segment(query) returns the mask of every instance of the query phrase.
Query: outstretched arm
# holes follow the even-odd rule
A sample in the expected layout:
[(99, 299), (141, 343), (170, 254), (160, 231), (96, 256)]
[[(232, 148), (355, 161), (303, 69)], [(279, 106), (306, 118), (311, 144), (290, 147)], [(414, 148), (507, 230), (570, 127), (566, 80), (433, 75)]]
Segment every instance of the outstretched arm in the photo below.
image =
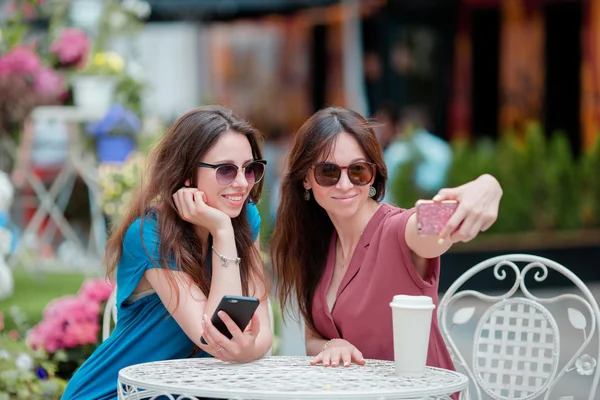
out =
[(413, 254), (413, 263), (422, 277), (426, 276), (428, 266), (427, 259), (436, 258), (444, 253), (456, 242), (467, 242), (475, 238), (479, 232), (487, 230), (497, 219), (500, 200), (503, 193), (499, 183), (492, 175), (485, 174), (472, 181), (454, 188), (441, 189), (433, 199), (437, 201), (448, 200), (457, 200), (459, 204), (455, 212), (438, 236), (418, 235), (416, 213), (411, 216), (406, 226), (405, 235), (406, 242)]

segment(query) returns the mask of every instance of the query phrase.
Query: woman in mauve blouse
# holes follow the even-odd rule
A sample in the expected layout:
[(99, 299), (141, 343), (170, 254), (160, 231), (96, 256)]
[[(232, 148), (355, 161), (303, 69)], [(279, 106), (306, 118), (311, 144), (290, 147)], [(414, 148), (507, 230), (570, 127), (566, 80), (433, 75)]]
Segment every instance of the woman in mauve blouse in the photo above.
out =
[[(316, 113), (304, 123), (295, 136), (288, 158), (287, 170), (284, 174), (271, 251), (274, 271), (277, 275), (278, 293), (283, 308), (290, 301), (298, 304), (306, 325), (306, 348), (308, 356), (314, 356), (312, 363), (328, 366), (364, 364), (364, 358), (393, 360), (392, 314), (389, 304), (395, 294), (429, 295), (437, 306), (440, 268), (439, 256), (448, 250), (454, 242), (471, 240), (481, 231), (488, 229), (496, 219), (502, 191), (497, 179), (487, 174), (456, 188), (441, 190), (433, 200), (457, 199), (460, 205), (439, 236), (422, 236), (418, 234), (414, 209), (407, 210), (378, 202), (384, 197), (387, 174), (381, 147), (371, 126), (360, 114), (344, 108), (327, 108)], [(452, 362), (439, 330), (436, 317), (432, 319), (427, 365), (454, 370)]]

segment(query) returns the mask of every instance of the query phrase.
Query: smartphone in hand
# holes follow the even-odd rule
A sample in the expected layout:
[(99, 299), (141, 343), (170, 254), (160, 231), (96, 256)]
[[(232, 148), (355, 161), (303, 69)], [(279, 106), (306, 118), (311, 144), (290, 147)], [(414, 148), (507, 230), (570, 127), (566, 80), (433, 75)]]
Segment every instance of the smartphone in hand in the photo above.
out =
[[(259, 299), (254, 297), (225, 295), (221, 300), (211, 319), (212, 324), (225, 336), (231, 340), (232, 336), (225, 324), (218, 315), (219, 310), (227, 313), (230, 317), (243, 332), (245, 330), (260, 303)], [(207, 344), (204, 338), (201, 337), (201, 344)]]
[(415, 205), (416, 210), (417, 228), (418, 233), (422, 235), (438, 235), (455, 212), (458, 206), (458, 201), (454, 200), (435, 201), (431, 200), (418, 200)]

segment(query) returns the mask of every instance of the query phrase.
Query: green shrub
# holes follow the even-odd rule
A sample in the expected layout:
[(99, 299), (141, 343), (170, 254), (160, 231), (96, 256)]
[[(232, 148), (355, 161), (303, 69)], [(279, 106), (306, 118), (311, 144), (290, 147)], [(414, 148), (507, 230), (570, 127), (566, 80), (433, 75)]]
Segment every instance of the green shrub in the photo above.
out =
[[(502, 186), (504, 193), (500, 206), (498, 221), (491, 227), (490, 232), (507, 233), (530, 231), (570, 230), (582, 228), (600, 228), (600, 139), (592, 150), (587, 152), (578, 160), (574, 159), (568, 138), (564, 132), (556, 132), (548, 139), (539, 123), (530, 123), (522, 133), (505, 132), (497, 142), (483, 140), (473, 143), (458, 141), (452, 143), (453, 161), (448, 173), (446, 187), (455, 187), (472, 180), (485, 173), (495, 176)], [(415, 161), (401, 167), (394, 182), (389, 185), (395, 203), (404, 207), (411, 206), (418, 198), (430, 198), (436, 193), (424, 193), (416, 188), (414, 174), (417, 163)]]

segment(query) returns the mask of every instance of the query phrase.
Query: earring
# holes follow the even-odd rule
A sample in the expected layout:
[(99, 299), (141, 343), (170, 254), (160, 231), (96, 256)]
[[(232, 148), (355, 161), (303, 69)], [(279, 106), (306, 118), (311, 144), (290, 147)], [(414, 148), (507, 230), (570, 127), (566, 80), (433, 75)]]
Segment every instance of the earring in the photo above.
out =
[(376, 195), (376, 190), (372, 185), (369, 189), (368, 196), (372, 198)]
[(311, 197), (310, 192), (306, 189), (303, 195), (303, 197), (305, 201), (309, 201)]

